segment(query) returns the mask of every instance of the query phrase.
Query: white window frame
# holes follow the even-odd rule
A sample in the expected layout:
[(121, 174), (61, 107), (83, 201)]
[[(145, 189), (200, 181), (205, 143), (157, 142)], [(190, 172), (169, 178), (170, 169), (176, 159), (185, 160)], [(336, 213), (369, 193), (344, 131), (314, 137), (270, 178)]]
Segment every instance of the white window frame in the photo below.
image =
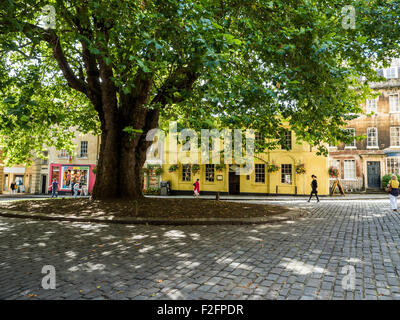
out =
[(372, 112), (374, 112), (374, 114), (377, 114), (378, 104), (378, 98), (374, 98), (376, 99), (367, 99), (366, 102), (366, 113), (369, 114)]
[[(81, 141), (80, 144), (80, 154), (79, 152), (80, 158), (88, 158), (88, 141)], [(86, 143), (86, 153), (84, 154), (82, 153), (83, 147), (82, 149), (83, 143)]]
[(69, 155), (68, 154), (67, 150), (63, 149), (60, 151), (59, 158), (66, 159), (67, 159)]
[[(392, 173), (400, 174), (400, 157), (387, 157), (386, 160), (386, 173), (389, 174), (394, 174)], [(391, 169), (389, 171), (389, 167), (394, 168), (392, 167), (397, 167), (395, 170)], [(392, 162), (391, 166), (390, 164), (389, 166), (389, 162)]]
[[(390, 94), (388, 95), (389, 103), (389, 112), (392, 113), (400, 113), (400, 106), (399, 95), (398, 93), (396, 94)], [(397, 101), (397, 105), (395, 110), (394, 111), (394, 107), (391, 103), (391, 97), (397, 97), (397, 99), (395, 98)]]
[[(390, 127), (390, 148), (399, 148), (400, 146), (400, 127)], [(397, 141), (398, 139), (398, 143), (396, 146), (394, 143), (394, 139), (395, 137)], [(392, 133), (396, 130), (393, 129), (397, 129), (397, 136), (394, 134)]]
[[(367, 130), (367, 149), (379, 149), (378, 138), (378, 129), (375, 127), (368, 127)], [(374, 145), (369, 145), (369, 133), (372, 129), (375, 130), (375, 140), (376, 144)]]
[[(353, 159), (345, 159), (344, 161), (343, 174), (344, 180), (357, 180), (356, 169), (356, 161)], [(353, 163), (355, 167), (351, 168), (351, 172), (355, 174), (353, 175), (352, 173), (349, 177), (349, 170), (348, 163)]]
[[(353, 144), (351, 145), (345, 145), (345, 149), (356, 149), (356, 141), (357, 140), (353, 139)], [(346, 128), (346, 130), (351, 131), (353, 131), (353, 135), (354, 137), (356, 136), (356, 132), (355, 128)]]
[[(386, 79), (394, 79), (398, 77), (397, 67), (392, 67), (384, 69), (384, 74)], [(391, 72), (394, 70), (394, 73)]]

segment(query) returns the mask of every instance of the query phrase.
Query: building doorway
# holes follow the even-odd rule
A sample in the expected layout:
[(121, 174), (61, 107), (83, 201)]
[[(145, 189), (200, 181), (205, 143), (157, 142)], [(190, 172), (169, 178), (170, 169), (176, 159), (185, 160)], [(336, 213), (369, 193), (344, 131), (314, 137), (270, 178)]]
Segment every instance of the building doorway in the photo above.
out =
[(42, 175), (41, 180), (41, 192), (42, 194), (46, 194), (47, 193), (46, 190), (47, 175)]
[(381, 187), (380, 162), (378, 161), (368, 161), (367, 164), (367, 180), (368, 188), (377, 188), (377, 189)]
[(8, 191), (9, 183), (9, 176), (10, 175), (6, 174), (4, 176), (4, 182), (3, 191)]
[(240, 175), (236, 175), (236, 166), (229, 166), (229, 194), (233, 194), (232, 195), (236, 194), (240, 194)]
[(24, 183), (24, 176), (22, 175), (15, 175), (14, 180), (16, 183), (18, 188), (17, 189), (17, 193), (21, 193), (25, 192)]

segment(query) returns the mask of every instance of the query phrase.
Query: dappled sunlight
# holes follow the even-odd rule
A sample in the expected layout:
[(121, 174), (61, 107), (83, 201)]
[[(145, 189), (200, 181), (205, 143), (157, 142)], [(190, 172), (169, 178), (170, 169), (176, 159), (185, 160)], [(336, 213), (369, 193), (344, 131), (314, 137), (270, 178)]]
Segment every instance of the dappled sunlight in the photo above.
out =
[(346, 262), (351, 263), (362, 263), (361, 259), (357, 258), (349, 258), (351, 259), (347, 259)]
[(314, 273), (318, 273), (329, 274), (328, 270), (324, 268), (312, 265), (293, 259), (287, 258), (283, 258), (284, 262), (279, 264), (282, 266), (286, 269), (291, 271), (299, 275), (306, 275)]
[(70, 258), (75, 258), (77, 257), (77, 253), (73, 251), (70, 250), (70, 251), (65, 252), (65, 255)]
[(186, 238), (186, 236), (183, 231), (177, 230), (171, 230), (164, 233), (164, 236), (171, 239), (175, 239)]
[(251, 236), (246, 237), (250, 240), (257, 241), (263, 241), (263, 239)]
[(135, 240), (140, 240), (144, 239), (148, 237), (148, 235), (147, 235), (137, 234), (139, 235), (135, 235), (130, 238), (130, 239)]
[(193, 240), (200, 240), (200, 238), (201, 238), (199, 233), (190, 233), (189, 235), (192, 239)]
[(190, 254), (191, 253), (181, 253), (177, 252), (173, 254), (176, 255), (174, 256), (181, 258), (188, 258), (194, 255)]
[[(133, 292), (140, 290), (147, 299), (177, 299), (190, 297), (196, 292), (198, 297), (212, 286), (236, 292), (251, 292), (259, 286), (257, 293), (265, 300), (268, 292), (278, 289), (283, 277), (297, 281), (321, 279), (327, 275), (333, 277), (340, 272), (339, 266), (343, 264), (352, 265), (362, 263), (361, 258), (348, 246), (354, 234), (357, 223), (367, 222), (381, 226), (386, 221), (373, 215), (373, 210), (352, 214), (346, 210), (339, 212), (335, 211), (340, 206), (333, 206), (331, 212), (323, 214), (316, 208), (312, 219), (287, 223), (256, 225), (169, 226), (105, 224), (38, 221), (9, 224), (0, 222), (0, 228), (6, 228), (0, 236), (5, 239), (12, 238), (12, 250), (0, 243), (0, 253), (7, 252), (6, 260), (0, 262), (0, 268), (6, 272), (14, 271), (15, 256), (26, 267), (38, 270), (44, 265), (56, 262), (57, 277), (75, 288), (79, 297), (91, 299), (84, 293), (108, 291), (114, 300), (120, 297), (134, 299)], [(397, 226), (398, 216), (388, 213), (386, 223)], [(398, 246), (394, 236), (385, 243)], [(24, 280), (28, 284), (30, 279), (27, 274)], [(368, 246), (373, 244), (375, 238), (371, 238)], [(229, 298), (240, 298), (230, 293)], [(90, 285), (82, 286), (90, 281)]]
[(10, 231), (13, 227), (13, 225), (9, 223), (0, 223), (0, 234), (3, 231)]
[[(108, 224), (92, 223), (79, 223), (81, 222), (74, 223), (76, 222), (72, 223), (71, 222), (70, 226), (75, 228), (79, 228), (79, 229), (91, 231), (92, 230), (99, 231), (103, 229), (109, 228), (109, 226)], [(69, 223), (64, 223), (67, 224)]]
[(172, 292), (167, 293), (168, 297), (173, 300), (178, 300), (185, 299), (185, 297), (179, 290), (175, 289), (175, 290), (170, 291)]
[(388, 215), (381, 213), (382, 214), (378, 214), (375, 213), (371, 215), (373, 216), (371, 217), (380, 218), (387, 216)]
[(68, 271), (73, 272), (80, 271), (91, 272), (104, 270), (106, 266), (103, 264), (94, 264), (90, 262), (86, 262), (88, 263), (79, 264), (79, 265), (68, 268)]
[(141, 253), (144, 253), (149, 251), (155, 248), (154, 246), (150, 245), (145, 245), (143, 248), (139, 249), (140, 254)]

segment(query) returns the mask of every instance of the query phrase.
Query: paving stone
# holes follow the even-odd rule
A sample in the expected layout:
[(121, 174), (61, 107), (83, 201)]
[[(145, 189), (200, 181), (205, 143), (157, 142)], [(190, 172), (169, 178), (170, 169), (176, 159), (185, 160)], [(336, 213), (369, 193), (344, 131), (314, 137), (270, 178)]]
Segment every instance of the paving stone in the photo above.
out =
[[(299, 201), (272, 201), (273, 204), (305, 208), (311, 211), (311, 215), (290, 224), (245, 226), (139, 226), (95, 224), (0, 218), (0, 299), (225, 299), (333, 299), (400, 300), (400, 216), (391, 212), (388, 200), (345, 200), (327, 201), (323, 200), (317, 205)], [(50, 264), (56, 267), (57, 288), (50, 293), (41, 288), (42, 266)], [(347, 265), (355, 268), (355, 290), (344, 291), (342, 281), (346, 275), (342, 271)], [(263, 240), (264, 248), (255, 247), (255, 240), (250, 240), (249, 234)], [(381, 214), (379, 218), (373, 216), (377, 212)], [(38, 295), (28, 298), (29, 293)]]

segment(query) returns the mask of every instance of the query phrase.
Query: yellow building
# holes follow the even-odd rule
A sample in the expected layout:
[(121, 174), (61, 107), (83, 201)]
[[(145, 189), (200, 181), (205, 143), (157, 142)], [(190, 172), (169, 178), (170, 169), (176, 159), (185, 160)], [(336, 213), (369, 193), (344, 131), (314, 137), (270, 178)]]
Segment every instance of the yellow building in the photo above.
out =
[[(318, 194), (323, 195), (329, 195), (328, 157), (318, 156), (316, 148), (311, 148), (309, 144), (303, 142), (297, 143), (293, 132), (287, 131), (286, 140), (287, 150), (279, 149), (255, 155), (253, 172), (248, 175), (237, 175), (234, 169), (238, 167), (234, 164), (199, 164), (199, 172), (193, 172), (194, 165), (178, 163), (176, 170), (171, 172), (171, 153), (168, 147), (168, 143), (165, 144), (166, 154), (166, 164), (162, 165), (162, 172), (161, 181), (170, 181), (172, 194), (192, 194), (194, 182), (199, 178), (201, 194), (213, 194), (217, 192), (224, 194), (237, 194), (248, 195), (252, 194), (263, 195), (274, 194), (307, 195), (311, 192), (311, 174), (317, 175), (318, 187)], [(305, 168), (305, 173), (300, 173), (301, 168)], [(278, 171), (271, 172), (273, 168)], [(180, 145), (177, 152), (181, 151)]]

